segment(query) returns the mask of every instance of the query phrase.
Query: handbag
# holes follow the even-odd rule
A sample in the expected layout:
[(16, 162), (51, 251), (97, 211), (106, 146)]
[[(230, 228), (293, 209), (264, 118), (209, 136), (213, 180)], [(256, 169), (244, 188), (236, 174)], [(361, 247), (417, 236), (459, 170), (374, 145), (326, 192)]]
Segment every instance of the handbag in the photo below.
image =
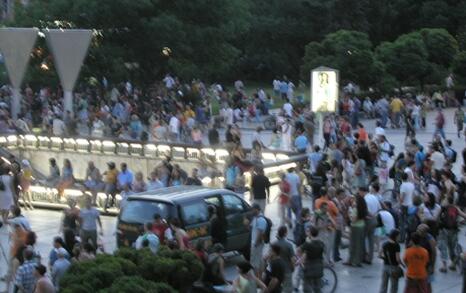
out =
[[(404, 277), (404, 272), (401, 266), (397, 265), (397, 267), (396, 265), (393, 271), (392, 269), (390, 276), (393, 278), (398, 279)], [(394, 266), (391, 261), (390, 257), (389, 257), (386, 255), (388, 261), (391, 266), (394, 267)]]
[(399, 266), (396, 266), (394, 270), (392, 271), (391, 276), (392, 278), (396, 278), (397, 279), (402, 278), (404, 277), (404, 273), (403, 269)]

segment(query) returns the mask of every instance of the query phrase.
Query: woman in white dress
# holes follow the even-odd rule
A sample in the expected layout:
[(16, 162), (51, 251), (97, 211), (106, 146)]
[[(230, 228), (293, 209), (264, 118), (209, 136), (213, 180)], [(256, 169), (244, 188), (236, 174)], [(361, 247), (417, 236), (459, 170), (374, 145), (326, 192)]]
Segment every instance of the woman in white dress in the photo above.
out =
[(3, 223), (6, 223), (11, 208), (14, 204), (13, 191), (12, 193), (13, 187), (13, 182), (12, 178), (9, 174), (9, 167), (4, 165), (0, 167), (0, 212), (2, 217)]

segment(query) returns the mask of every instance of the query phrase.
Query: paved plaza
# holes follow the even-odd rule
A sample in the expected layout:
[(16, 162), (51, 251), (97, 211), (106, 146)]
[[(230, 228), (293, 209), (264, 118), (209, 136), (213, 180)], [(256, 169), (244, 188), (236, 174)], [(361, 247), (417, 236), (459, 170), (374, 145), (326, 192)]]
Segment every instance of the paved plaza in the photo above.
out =
[[(378, 258), (372, 265), (361, 268), (344, 267), (340, 262), (335, 265), (338, 276), (338, 287), (337, 292), (377, 292), (379, 287), (382, 268), (382, 261)], [(48, 255), (51, 248), (53, 237), (59, 235), (59, 229), (61, 218), (61, 213), (57, 211), (42, 210), (24, 211), (25, 216), (30, 219), (32, 228), (38, 235), (37, 249), (41, 254), (44, 263), (48, 263)], [(435, 275), (435, 281), (433, 285), (433, 292), (461, 292), (462, 276), (457, 272), (439, 273), (437, 268)], [(446, 130), (447, 138), (452, 140), (454, 149), (458, 152), (458, 160), (454, 167), (454, 171), (458, 174), (462, 163), (461, 152), (465, 145), (464, 138), (456, 138), (456, 127), (453, 123), (453, 109), (449, 109), (444, 112), (447, 119)], [(102, 241), (105, 250), (110, 253), (116, 249), (115, 237), (116, 217), (102, 217), (104, 233)], [(2, 227), (0, 233), (1, 254), (0, 259), (0, 276), (5, 274), (7, 267), (5, 259), (8, 254), (9, 240), (7, 227)], [(387, 139), (396, 146), (396, 153), (404, 149), (404, 130), (395, 130), (387, 129)], [(421, 144), (426, 145), (431, 140), (433, 132), (433, 118), (435, 113), (431, 112), (428, 116), (427, 123), (427, 129), (418, 132), (417, 137)], [(266, 207), (266, 214), (275, 221), (278, 213), (278, 204), (274, 201)], [(250, 144), (252, 130), (244, 130), (243, 139), (246, 146)], [(365, 120), (364, 123), (369, 132), (373, 132), (375, 125), (375, 120)], [(466, 247), (465, 230), (460, 232), (460, 242)], [(264, 142), (269, 142), (270, 133), (264, 132)], [(347, 258), (348, 249), (342, 250), (343, 260)], [(278, 191), (276, 187), (271, 189), (273, 197), (277, 195)], [(228, 273), (230, 277), (234, 277), (233, 268), (229, 268)], [(310, 206), (310, 199), (305, 199), (304, 206)], [(0, 282), (0, 292), (5, 290), (4, 284)], [(403, 279), (400, 283), (400, 288), (403, 288)], [(250, 125), (249, 129), (253, 129), (255, 125)], [(277, 228), (278, 222), (273, 227)]]

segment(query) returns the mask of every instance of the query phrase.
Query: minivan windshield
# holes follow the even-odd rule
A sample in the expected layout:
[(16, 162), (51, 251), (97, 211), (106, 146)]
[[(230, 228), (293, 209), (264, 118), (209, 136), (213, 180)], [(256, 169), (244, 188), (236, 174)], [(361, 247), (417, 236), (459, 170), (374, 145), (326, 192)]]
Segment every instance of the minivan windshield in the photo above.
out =
[(120, 216), (120, 220), (127, 223), (136, 223), (143, 224), (148, 222), (152, 222), (155, 214), (159, 214), (163, 219), (169, 219), (171, 216), (172, 205), (166, 203), (154, 201), (140, 200), (129, 200), (126, 204), (122, 211)]

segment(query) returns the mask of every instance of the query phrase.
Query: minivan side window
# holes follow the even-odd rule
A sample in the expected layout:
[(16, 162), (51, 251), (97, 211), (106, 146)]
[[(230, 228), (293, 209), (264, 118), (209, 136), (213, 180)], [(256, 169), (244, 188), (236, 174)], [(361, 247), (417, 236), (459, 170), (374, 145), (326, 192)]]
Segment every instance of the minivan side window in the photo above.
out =
[(192, 225), (207, 222), (209, 219), (207, 207), (206, 204), (202, 201), (198, 201), (200, 202), (194, 202), (182, 204), (181, 209), (183, 218), (185, 225)]
[(223, 198), (225, 213), (227, 215), (242, 213), (244, 212), (244, 206), (242, 201), (238, 197), (231, 195), (223, 195)]
[(208, 205), (212, 205), (218, 208), (222, 205), (221, 204), (220, 200), (218, 196), (210, 196), (212, 197), (208, 197), (204, 199), (207, 204)]

